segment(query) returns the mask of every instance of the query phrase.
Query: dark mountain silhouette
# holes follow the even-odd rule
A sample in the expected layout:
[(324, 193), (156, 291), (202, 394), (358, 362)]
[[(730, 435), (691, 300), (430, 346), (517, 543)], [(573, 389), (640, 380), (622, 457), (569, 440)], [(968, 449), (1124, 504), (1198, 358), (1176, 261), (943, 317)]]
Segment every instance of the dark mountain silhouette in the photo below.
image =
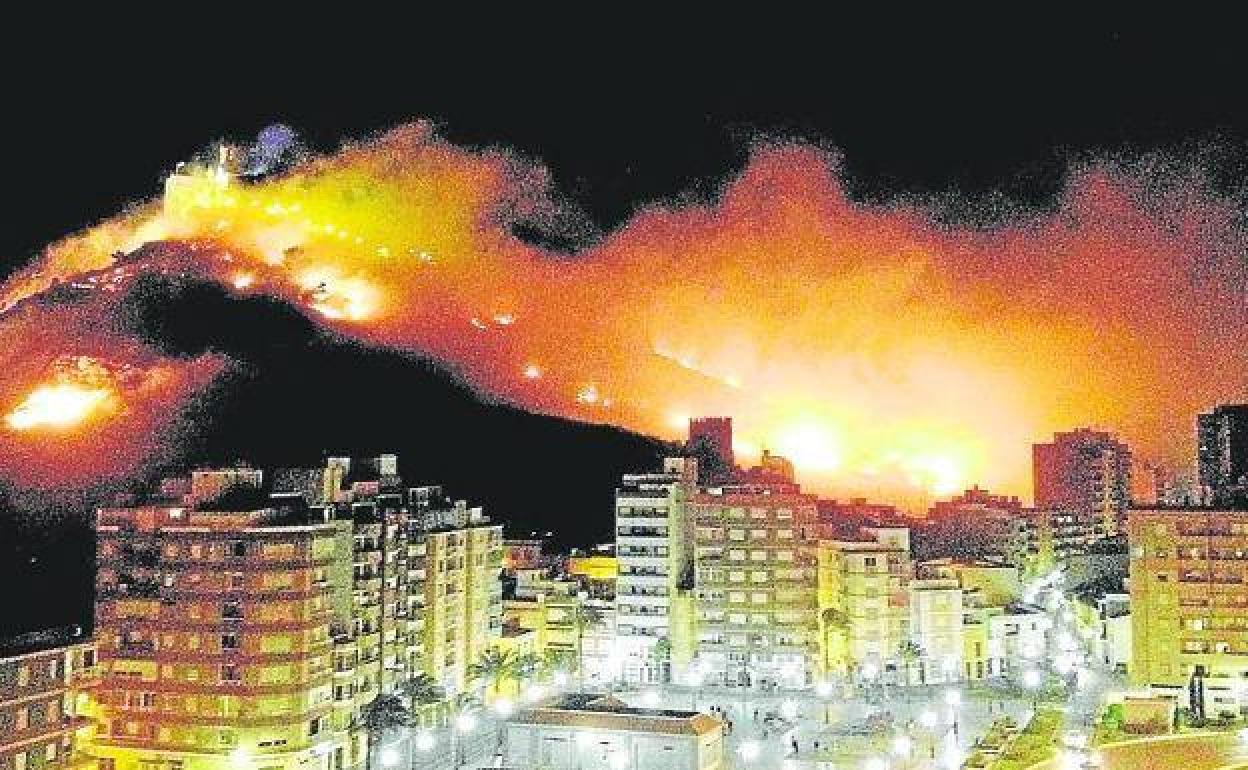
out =
[[(666, 448), (659, 441), (620, 429), (534, 414), (480, 397), (434, 361), (401, 352), (368, 347), (321, 330), (289, 304), (267, 298), (234, 296), (212, 283), (150, 274), (139, 279), (121, 305), (122, 323), (130, 333), (174, 356), (192, 356), (211, 349), (237, 362), (229, 372), (185, 410), (180, 462), (166, 471), (243, 461), (262, 468), (321, 464), (326, 454), (397, 453), (405, 483), (444, 485), (449, 494), (482, 506), (513, 535), (551, 531), (558, 546), (584, 545), (612, 538), (614, 488), (621, 473), (654, 467)], [(0, 584), (16, 587), (19, 597), (0, 623), (0, 634), (86, 620), (90, 610), (93, 563), (90, 508), (99, 499), (88, 496), (38, 517), (0, 516)], [(57, 601), (46, 601), (47, 591), (57, 592)]]

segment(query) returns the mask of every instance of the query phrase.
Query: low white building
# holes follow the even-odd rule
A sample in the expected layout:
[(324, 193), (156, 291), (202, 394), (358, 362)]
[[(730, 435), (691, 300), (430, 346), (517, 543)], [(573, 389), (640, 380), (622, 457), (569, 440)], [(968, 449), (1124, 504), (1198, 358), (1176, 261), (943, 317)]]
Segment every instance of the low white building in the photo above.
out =
[(1128, 594), (1120, 593), (1111, 593), (1097, 599), (1096, 616), (1091, 643), (1091, 653), (1099, 662), (1117, 670), (1125, 672), (1131, 658), (1132, 634), (1132, 623), (1130, 613), (1130, 598)]
[(506, 766), (534, 770), (725, 770), (722, 722), (714, 717), (699, 712), (634, 708), (608, 695), (573, 693), (552, 698), (536, 707), (518, 713), (506, 723), (505, 756)]
[(992, 676), (1010, 676), (1021, 671), (1028, 666), (1028, 661), (1039, 661), (1047, 652), (1046, 634), (1052, 627), (1052, 619), (1039, 608), (1028, 605), (1015, 603), (1008, 606), (1000, 613), (988, 616), (988, 645), (989, 671)]
[(901, 682), (908, 684), (928, 684), (952, 682), (961, 680), (963, 668), (963, 591), (958, 581), (950, 578), (915, 579), (909, 584), (910, 628), (911, 642), (916, 645), (917, 659), (910, 661), (902, 659)]

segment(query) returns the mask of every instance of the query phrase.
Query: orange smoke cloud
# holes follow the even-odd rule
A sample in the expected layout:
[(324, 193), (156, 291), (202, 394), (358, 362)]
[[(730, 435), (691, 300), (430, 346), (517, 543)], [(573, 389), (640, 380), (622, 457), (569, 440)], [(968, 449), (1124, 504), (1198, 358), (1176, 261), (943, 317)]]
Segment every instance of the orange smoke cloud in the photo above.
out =
[(110, 320), (112, 315), (102, 296), (79, 301), (63, 298), (50, 302), (26, 303), (6, 313), (0, 325), (0, 470), (0, 477), (21, 487), (34, 490), (83, 487), (124, 478), (168, 457), (177, 440), (176, 419), (180, 407), (220, 371), (225, 362), (209, 355), (189, 360), (168, 359), (116, 332)]
[[(1188, 464), (1194, 413), (1219, 399), (1242, 397), (1245, 371), (1245, 250), (1238, 203), (1213, 194), (1193, 175), (1159, 165), (1089, 167), (1076, 172), (1054, 209), (990, 228), (943, 225), (924, 205), (864, 205), (846, 196), (834, 157), (805, 145), (762, 146), (712, 205), (650, 206), (595, 245), (571, 256), (548, 252), (514, 235), (517, 223), (540, 226), (559, 215), (545, 170), (502, 151), (472, 152), (451, 146), (417, 123), (258, 183), (230, 182), (209, 171), (172, 178), (163, 200), (49, 248), (40, 261), (2, 287), (0, 308), (62, 283), (88, 281), (103, 294), (116, 274), (152, 270), (206, 275), (239, 292), (272, 294), (298, 304), (327, 325), (366, 341), (424, 351), (449, 362), (481, 390), (539, 411), (620, 425), (676, 439), (690, 414), (732, 414), (746, 455), (768, 447), (791, 456), (809, 483), (824, 490), (896, 498), (952, 492), (973, 482), (1025, 496), (1030, 488), (1030, 443), (1056, 430), (1089, 423), (1116, 429), (1142, 453), (1164, 462)], [(196, 244), (195, 250), (150, 250), (120, 261), (113, 255), (159, 237)]]

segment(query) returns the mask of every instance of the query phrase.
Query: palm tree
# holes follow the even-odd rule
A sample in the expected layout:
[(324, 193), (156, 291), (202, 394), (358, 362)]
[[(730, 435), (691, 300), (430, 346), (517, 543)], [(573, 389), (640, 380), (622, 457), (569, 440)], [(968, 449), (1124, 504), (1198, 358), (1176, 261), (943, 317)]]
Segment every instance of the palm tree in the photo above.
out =
[(538, 655), (532, 652), (526, 652), (516, 657), (514, 667), (516, 678), (521, 681), (526, 681), (537, 679), (541, 674), (543, 666), (543, 661)]
[(924, 652), (920, 645), (912, 640), (904, 640), (899, 646), (898, 653), (903, 663), (906, 673), (906, 685), (911, 684), (911, 674), (914, 664), (920, 660), (923, 656)]
[(671, 670), (666, 667), (670, 663), (671, 651), (671, 641), (667, 637), (663, 637), (657, 640), (650, 653), (651, 659), (658, 673), (659, 680), (664, 682), (664, 674), (665, 670)]
[(541, 666), (546, 676), (551, 676), (557, 670), (569, 668), (575, 663), (577, 656), (576, 651), (562, 648), (556, 648), (548, 647), (543, 651)]
[(501, 683), (508, 678), (514, 675), (516, 666), (516, 657), (509, 651), (503, 651), (496, 647), (490, 647), (483, 652), (477, 662), (469, 666), (468, 671), (469, 677), (475, 680), (480, 679), (485, 680), (487, 691), (491, 691), (496, 694), (500, 691)]
[(402, 683), (400, 687), (401, 691), (408, 699), (408, 708), (410, 713), (415, 716), (424, 711), (424, 707), (443, 701), (446, 697), (445, 689), (426, 673), (420, 671)]
[(399, 697), (388, 694), (381, 694), (361, 708), (361, 722), (368, 735), (366, 770), (373, 770), (373, 758), (376, 747), (390, 731), (408, 725), (410, 720), (409, 712)]

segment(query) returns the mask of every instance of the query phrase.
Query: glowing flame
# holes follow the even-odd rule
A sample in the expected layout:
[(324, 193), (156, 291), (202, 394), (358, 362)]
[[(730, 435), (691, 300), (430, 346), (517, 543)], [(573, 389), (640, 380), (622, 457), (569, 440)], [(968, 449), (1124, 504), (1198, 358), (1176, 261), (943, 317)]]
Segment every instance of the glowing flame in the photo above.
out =
[(972, 482), (1024, 495), (1030, 483), (1030, 444), (1053, 431), (1090, 423), (1116, 429), (1143, 454), (1168, 462), (1191, 456), (1191, 415), (1241, 388), (1247, 368), (1224, 354), (1248, 345), (1248, 267), (1240, 206), (1209, 193), (1196, 179), (1107, 165), (1076, 169), (1054, 208), (989, 227), (950, 225), (919, 204), (869, 205), (850, 199), (828, 154), (802, 145), (760, 145), (745, 168), (708, 203), (648, 207), (572, 255), (551, 253), (514, 235), (561, 207), (545, 170), (504, 151), (471, 152), (440, 141), (426, 124), (415, 124), (254, 184), (195, 169), (169, 178), (164, 205), (146, 206), (50, 247), (42, 260), (4, 284), (0, 309), (59, 284), (102, 294), (123, 280), (107, 270), (162, 270), (154, 261), (117, 264), (116, 257), (154, 238), (213, 244), (234, 261), (187, 258), (163, 267), (290, 300), (365, 342), (418, 350), (449, 362), (475, 387), (528, 407), (582, 419), (600, 419), (669, 438), (683, 437), (687, 415), (732, 414), (743, 455), (766, 448), (790, 457), (809, 485), (824, 491), (889, 496), (952, 492)]
[(106, 407), (113, 394), (109, 389), (88, 387), (72, 384), (55, 384), (37, 386), (5, 419), (12, 430), (22, 431), (40, 428), (63, 429), (77, 425)]
[(818, 472), (831, 472), (838, 469), (842, 462), (842, 454), (830, 430), (825, 426), (812, 422), (804, 422), (779, 429), (775, 439), (775, 445), (778, 453), (792, 461), (796, 467)]

